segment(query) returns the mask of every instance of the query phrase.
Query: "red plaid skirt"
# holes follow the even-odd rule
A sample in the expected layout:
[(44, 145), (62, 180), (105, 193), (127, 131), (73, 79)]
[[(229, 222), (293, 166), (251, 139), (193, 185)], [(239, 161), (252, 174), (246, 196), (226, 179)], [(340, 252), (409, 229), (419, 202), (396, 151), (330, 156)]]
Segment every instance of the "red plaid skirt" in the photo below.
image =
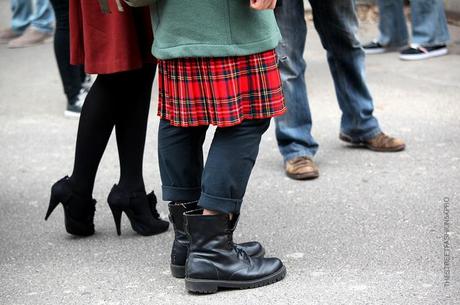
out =
[(274, 50), (246, 56), (241, 56), (217, 58), (182, 58), (158, 61), (159, 81), (159, 93), (158, 114), (161, 118), (169, 121), (172, 126), (187, 127), (212, 124), (221, 127), (226, 127), (236, 125), (247, 119), (257, 119), (268, 118), (280, 115), (286, 111), (282, 89), (282, 85), (277, 63), (277, 57)]

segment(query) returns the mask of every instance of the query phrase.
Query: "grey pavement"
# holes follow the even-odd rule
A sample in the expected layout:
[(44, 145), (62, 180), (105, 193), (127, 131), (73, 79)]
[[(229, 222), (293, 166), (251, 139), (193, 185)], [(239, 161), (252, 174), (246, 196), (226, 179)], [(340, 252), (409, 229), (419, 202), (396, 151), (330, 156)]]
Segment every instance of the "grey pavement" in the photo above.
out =
[[(314, 123), (314, 135), (321, 145), (316, 159), (322, 175), (315, 181), (297, 182), (285, 177), (272, 126), (263, 139), (260, 156), (249, 185), (241, 219), (235, 237), (237, 241), (258, 240), (266, 246), (268, 256), (279, 256), (287, 265), (288, 275), (284, 281), (263, 288), (241, 291), (227, 291), (205, 296), (190, 295), (185, 290), (183, 281), (170, 277), (168, 264), (173, 231), (155, 237), (141, 237), (133, 233), (124, 217), (121, 238), (117, 234), (105, 199), (112, 184), (117, 182), (119, 169), (115, 143), (112, 138), (98, 172), (94, 196), (98, 201), (95, 221), (97, 234), (88, 238), (75, 238), (65, 234), (62, 209), (58, 209), (47, 222), (43, 220), (52, 183), (72, 170), (77, 120), (63, 118), (65, 102), (51, 44), (25, 49), (12, 50), (0, 45), (0, 304), (265, 304), (402, 304), (407, 305), (460, 304), (460, 118), (460, 28), (451, 27), (454, 38), (450, 56), (419, 62), (401, 62), (395, 52), (367, 58), (367, 74), (370, 88), (375, 98), (376, 114), (384, 130), (407, 140), (408, 149), (402, 153), (386, 154), (346, 147), (338, 139), (340, 114), (323, 50), (311, 25), (306, 55), (309, 64), (307, 76)], [(154, 100), (150, 117), (145, 160), (146, 185), (159, 193), (160, 183), (156, 153), (157, 119)], [(366, 23), (362, 25), (362, 40), (376, 36), (376, 24)], [(0, 25), (5, 26), (8, 21), (8, 1), (0, 0)], [(166, 203), (160, 202), (159, 208), (163, 217), (167, 215)], [(450, 272), (449, 286), (445, 287), (445, 272)], [(443, 198), (449, 198), (448, 210), (444, 209)], [(450, 254), (445, 256), (444, 245), (449, 246)]]

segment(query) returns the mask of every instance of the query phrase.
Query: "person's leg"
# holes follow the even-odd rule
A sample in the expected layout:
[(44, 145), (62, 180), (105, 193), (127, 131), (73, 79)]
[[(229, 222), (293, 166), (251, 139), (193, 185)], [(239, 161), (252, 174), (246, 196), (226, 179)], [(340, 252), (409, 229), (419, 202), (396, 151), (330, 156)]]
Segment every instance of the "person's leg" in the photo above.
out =
[(189, 202), (198, 200), (201, 192), (201, 180), (203, 168), (203, 151), (202, 147), (208, 126), (192, 127), (185, 128), (172, 126), (168, 121), (162, 119), (159, 124), (158, 137), (158, 155), (160, 172), (162, 183), (162, 196), (164, 201), (181, 202)]
[(35, 8), (34, 12), (31, 17), (31, 26), (40, 31), (46, 33), (52, 33), (53, 31), (54, 23), (55, 19), (53, 10), (49, 0), (35, 0)]
[[(380, 15), (379, 22), (379, 28), (380, 34), (377, 42), (386, 47), (400, 47), (408, 44), (409, 38), (404, 10), (403, 0), (377, 0)], [(349, 1), (345, 1), (346, 4)]]
[(442, 0), (411, 0), (412, 26), (412, 44), (419, 45), (426, 47), (440, 45), (444, 45), (449, 42), (450, 38), (447, 22), (444, 9), (444, 5)]
[(285, 161), (286, 161), (302, 156), (306, 156), (313, 157), (318, 149), (318, 145), (311, 135), (312, 122), (305, 81), (305, 73), (306, 65), (303, 56), (307, 31), (304, 15), (304, 7), (302, 1), (283, 1), (282, 6), (275, 8), (275, 14), (283, 39), (277, 50), (279, 58), (279, 66), (283, 83), (283, 89), (287, 108), (287, 112), (282, 116), (276, 117), (276, 135), (279, 149)]
[[(114, 217), (117, 233), (121, 235), (121, 220), (123, 212), (127, 215), (134, 231), (141, 235), (149, 236), (161, 233), (168, 229), (169, 223), (161, 219), (156, 209), (157, 200), (154, 192), (146, 194), (143, 178), (143, 160), (147, 123), (153, 78), (155, 71), (155, 65), (146, 65), (142, 68), (134, 70), (116, 73), (106, 76), (110, 81), (109, 93), (105, 98), (106, 111), (110, 113), (110, 125), (102, 126), (99, 137), (95, 139), (97, 146), (89, 152), (92, 159), (87, 160), (86, 168), (83, 168), (83, 174), (90, 176), (91, 185), (87, 184), (87, 188), (92, 186), (97, 167), (110, 134), (113, 124), (115, 125), (116, 135), (120, 165), (120, 181), (113, 186), (108, 196), (107, 201)], [(84, 112), (86, 106), (86, 101), (82, 111)], [(98, 130), (94, 125), (94, 130)]]
[(315, 25), (319, 33), (323, 46), (327, 51), (327, 56), (330, 69), (334, 82), (337, 98), (342, 111), (341, 128), (341, 132), (351, 137), (355, 140), (368, 140), (380, 133), (379, 125), (377, 120), (373, 115), (374, 108), (372, 99), (366, 83), (364, 70), (365, 66), (365, 56), (360, 43), (357, 38), (358, 22), (355, 12), (354, 0), (339, 1), (327, 0), (309, 0), (312, 6)]
[(284, 278), (286, 270), (282, 262), (276, 258), (250, 258), (247, 252), (233, 242), (233, 233), (237, 225), (242, 201), (251, 172), (256, 160), (262, 135), (268, 129), (270, 122), (269, 118), (262, 120), (248, 120), (236, 126), (224, 128), (217, 128), (203, 173), (202, 186), (202, 193), (198, 203), (204, 210), (189, 211), (184, 214), (187, 233), (189, 237), (189, 250), (185, 268), (185, 279), (186, 289), (193, 292), (208, 293), (216, 292), (220, 288), (237, 288), (244, 289), (268, 285)]
[[(159, 128), (158, 147), (159, 158), (163, 189), (163, 199), (170, 201), (168, 205), (170, 213), (170, 219), (174, 226), (175, 237), (171, 252), (171, 271), (173, 276), (179, 278), (185, 277), (185, 264), (188, 254), (189, 242), (185, 233), (184, 213), (197, 209), (197, 202), (200, 196), (201, 190), (201, 180), (203, 169), (203, 152), (202, 147), (206, 134), (207, 126), (183, 128), (171, 126), (169, 122), (161, 119)], [(248, 242), (236, 245), (245, 251), (250, 257), (260, 257), (264, 255), (265, 251), (261, 244), (257, 242)]]
[(114, 104), (117, 94), (114, 90), (119, 86), (124, 84), (118, 84), (112, 74), (106, 75), (98, 75), (86, 98), (80, 118), (76, 144), (74, 167), (70, 180), (76, 191), (87, 196), (92, 194), (96, 172), (115, 123)]
[(35, 8), (30, 16), (30, 25), (24, 33), (20, 36), (16, 38), (9, 41), (7, 46), (10, 48), (20, 48), (27, 47), (43, 43), (52, 36), (53, 32), (54, 20), (54, 13), (50, 4), (48, 0), (36, 0), (35, 4)]
[(59, 203), (64, 204), (66, 230), (71, 234), (87, 236), (94, 234), (94, 223), (93, 221), (96, 201), (92, 197), (95, 176), (98, 166), (114, 125), (114, 116), (111, 105), (112, 105), (114, 96), (111, 92), (115, 86), (113, 80), (112, 75), (99, 75), (86, 98), (80, 119), (77, 137), (73, 172), (70, 178), (66, 176), (55, 183), (52, 188), (50, 203), (45, 219), (47, 219)]
[(82, 72), (82, 66), (70, 65), (70, 40), (69, 17), (69, 1), (51, 0), (55, 12), (56, 20), (56, 28), (54, 38), (54, 49), (59, 71), (65, 94), (69, 103), (72, 103), (80, 92), (82, 85), (82, 75), (86, 75), (86, 73)]
[(270, 119), (263, 119), (259, 120), (248, 120), (236, 126), (224, 128), (217, 128), (212, 142), (204, 170), (201, 186), (202, 192), (199, 201), (199, 206), (205, 209), (221, 213), (232, 214), (239, 214), (243, 198), (245, 193), (249, 178), (258, 155), (261, 138), (270, 125)]
[(10, 0), (12, 13), (11, 26), (12, 30), (18, 33), (24, 32), (31, 22), (31, 16), (33, 12), (33, 5), (32, 0)]
[(125, 89), (119, 91), (118, 101), (115, 106), (116, 108), (115, 129), (120, 163), (120, 179), (118, 185), (120, 188), (130, 192), (141, 192), (145, 191), (143, 176), (143, 162), (148, 116), (151, 99), (151, 95), (153, 79), (155, 74), (156, 65), (145, 65), (142, 69), (123, 73), (123, 80), (119, 82)]

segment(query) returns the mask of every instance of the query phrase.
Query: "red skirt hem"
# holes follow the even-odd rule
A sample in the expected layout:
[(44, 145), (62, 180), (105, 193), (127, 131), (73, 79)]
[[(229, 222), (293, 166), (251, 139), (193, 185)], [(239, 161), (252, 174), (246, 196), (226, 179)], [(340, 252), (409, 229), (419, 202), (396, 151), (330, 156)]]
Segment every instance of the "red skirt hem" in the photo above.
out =
[(171, 120), (168, 116), (162, 117), (160, 113), (157, 114), (160, 118), (169, 121), (170, 125), (177, 127), (191, 127), (206, 126), (210, 125), (215, 126), (221, 128), (226, 127), (230, 127), (238, 125), (242, 123), (243, 121), (248, 120), (264, 119), (268, 119), (284, 115), (288, 108), (285, 107), (280, 110), (276, 112), (269, 114), (261, 115), (257, 115), (251, 116), (247, 115), (239, 117), (237, 121), (220, 123), (206, 120), (194, 122), (189, 124), (177, 123), (173, 120)]

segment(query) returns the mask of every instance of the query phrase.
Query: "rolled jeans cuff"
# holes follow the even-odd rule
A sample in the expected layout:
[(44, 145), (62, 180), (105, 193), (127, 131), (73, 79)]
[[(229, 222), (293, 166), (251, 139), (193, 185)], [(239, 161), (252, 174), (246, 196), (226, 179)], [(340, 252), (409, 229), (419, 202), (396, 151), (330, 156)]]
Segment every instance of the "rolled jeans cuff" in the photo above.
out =
[(179, 187), (167, 186), (162, 186), (162, 196), (164, 201), (196, 201), (200, 198), (201, 192), (201, 186), (190, 188)]
[(370, 140), (374, 138), (380, 133), (382, 132), (380, 128), (381, 127), (377, 127), (373, 129), (372, 130), (358, 136), (358, 135), (348, 133), (343, 130), (340, 132), (352, 138), (353, 141), (366, 141)]
[(239, 214), (241, 209), (242, 201), (241, 199), (236, 199), (219, 197), (210, 195), (205, 193), (201, 193), (201, 196), (198, 203), (199, 206), (205, 209), (216, 211), (228, 214), (233, 213)]
[(367, 133), (360, 137), (360, 138), (362, 141), (366, 141), (370, 140), (374, 138), (380, 133), (382, 132), (380, 128), (377, 128)]

